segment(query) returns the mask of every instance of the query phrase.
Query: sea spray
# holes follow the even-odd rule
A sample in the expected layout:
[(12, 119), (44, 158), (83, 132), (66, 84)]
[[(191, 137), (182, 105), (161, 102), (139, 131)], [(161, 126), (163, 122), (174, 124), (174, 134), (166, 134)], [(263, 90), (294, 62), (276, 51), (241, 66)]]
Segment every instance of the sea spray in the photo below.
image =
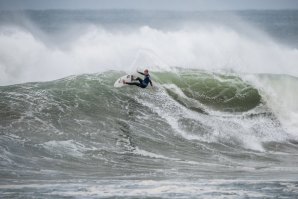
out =
[[(155, 25), (146, 25), (146, 18), (139, 23), (122, 25), (121, 21), (115, 24), (115, 27), (105, 26), (85, 19), (78, 24), (84, 28), (78, 29), (76, 22), (69, 23), (65, 28), (61, 27), (53, 33), (49, 28), (31, 16), (27, 21), (31, 21), (30, 25), (19, 25), (14, 22), (10, 25), (0, 23), (0, 49), (1, 85), (33, 81), (51, 80), (75, 74), (103, 72), (109, 70), (123, 70), (130, 73), (140, 67), (148, 67), (149, 69), (168, 70), (170, 66), (208, 70), (212, 71), (217, 70), (234, 71), (238, 73), (265, 73), (298, 75), (296, 64), (298, 60), (298, 51), (277, 42), (269, 35), (257, 29), (236, 17), (231, 18), (224, 15), (222, 17), (235, 21), (234, 25), (228, 22), (219, 24), (216, 20), (205, 19), (210, 23), (199, 23), (207, 17), (198, 17), (198, 23), (185, 21), (177, 24), (175, 28), (171, 28)], [(44, 21), (51, 20), (44, 13)], [(33, 12), (33, 16), (40, 13)], [(57, 22), (59, 27), (58, 21), (52, 21), (51, 23)], [(169, 13), (169, 16), (176, 13)], [(132, 16), (128, 15), (128, 19)]]

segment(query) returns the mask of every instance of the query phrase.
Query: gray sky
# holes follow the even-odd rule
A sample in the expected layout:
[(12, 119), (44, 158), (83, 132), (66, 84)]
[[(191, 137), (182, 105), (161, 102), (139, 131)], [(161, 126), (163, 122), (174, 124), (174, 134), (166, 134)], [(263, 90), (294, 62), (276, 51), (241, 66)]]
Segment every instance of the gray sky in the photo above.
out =
[(4, 10), (17, 9), (139, 9), (162, 10), (227, 10), (250, 9), (298, 9), (298, 0), (0, 0), (0, 9)]

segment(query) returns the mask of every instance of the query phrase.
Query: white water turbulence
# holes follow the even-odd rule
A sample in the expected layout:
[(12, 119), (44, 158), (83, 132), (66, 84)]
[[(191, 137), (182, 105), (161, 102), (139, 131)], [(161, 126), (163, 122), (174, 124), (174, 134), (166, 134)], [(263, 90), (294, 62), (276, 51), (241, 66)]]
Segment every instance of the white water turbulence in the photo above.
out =
[(128, 26), (117, 28), (111, 28), (96, 24), (84, 23), (81, 29), (74, 24), (70, 24), (71, 28), (60, 30), (54, 35), (58, 38), (53, 38), (52, 32), (45, 32), (31, 22), (29, 27), (19, 27), (14, 25), (0, 25), (0, 72), (0, 84), (4, 85), (32, 81), (38, 81), (51, 80), (75, 74), (101, 72), (108, 70), (118, 70), (122, 69), (131, 70), (137, 66), (142, 67), (151, 67), (156, 66), (160, 69), (167, 69), (167, 66), (176, 66), (190, 68), (213, 70), (222, 69), (245, 73), (265, 73), (298, 75), (297, 65), (298, 61), (298, 48), (290, 48), (277, 42), (267, 34), (242, 21), (238, 18), (233, 17), (235, 25), (221, 24), (217, 22), (203, 23), (186, 22), (178, 27), (173, 28), (148, 26), (144, 24), (137, 26)]
[[(298, 198), (298, 103), (298, 49), (298, 11), (278, 10), (274, 11), (206, 12), (145, 11), (111, 10), (39, 10), (33, 11), (0, 11), (0, 195), (6, 198), (273, 198)], [(145, 68), (149, 69), (154, 87), (143, 89), (133, 86), (114, 88), (114, 83), (118, 78)]]

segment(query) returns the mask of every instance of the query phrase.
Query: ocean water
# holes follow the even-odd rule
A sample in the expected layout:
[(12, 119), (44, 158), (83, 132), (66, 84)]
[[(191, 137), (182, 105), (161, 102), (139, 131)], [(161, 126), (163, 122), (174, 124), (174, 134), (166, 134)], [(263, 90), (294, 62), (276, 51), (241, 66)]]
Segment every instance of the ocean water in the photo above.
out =
[[(292, 10), (260, 11), (209, 11), (187, 12), (119, 10), (42, 10), (38, 11), (0, 11), (0, 198), (298, 198), (298, 92), (298, 11)], [(124, 75), (145, 68), (150, 70), (154, 86), (144, 89), (133, 87), (113, 88), (114, 81)]]

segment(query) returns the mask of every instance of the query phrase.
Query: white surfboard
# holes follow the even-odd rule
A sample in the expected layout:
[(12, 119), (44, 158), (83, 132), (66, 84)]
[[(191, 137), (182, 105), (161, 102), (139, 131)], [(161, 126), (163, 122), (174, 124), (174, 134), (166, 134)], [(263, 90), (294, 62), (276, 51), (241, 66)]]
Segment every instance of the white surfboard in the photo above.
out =
[[(132, 82), (132, 75), (127, 75), (123, 76), (116, 80), (115, 84), (114, 82), (114, 87), (120, 87), (127, 86), (127, 84), (123, 84), (123, 80), (126, 82)], [(135, 79), (135, 76), (134, 77)]]

